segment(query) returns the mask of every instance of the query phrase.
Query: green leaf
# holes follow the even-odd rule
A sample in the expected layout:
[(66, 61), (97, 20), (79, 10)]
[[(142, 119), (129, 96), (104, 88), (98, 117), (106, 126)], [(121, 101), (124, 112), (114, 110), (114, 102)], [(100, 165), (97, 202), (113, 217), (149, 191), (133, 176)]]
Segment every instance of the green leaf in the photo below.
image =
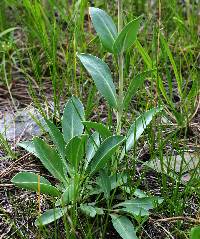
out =
[(104, 62), (100, 59), (96, 57), (89, 54), (83, 54), (83, 53), (77, 55), (80, 60), (88, 72), (92, 77), (97, 88), (104, 97), (108, 102), (110, 106), (110, 107), (117, 108), (117, 102), (116, 91), (115, 86), (113, 82), (110, 70), (106, 63)]
[(53, 209), (47, 210), (47, 211), (40, 216), (39, 216), (35, 222), (35, 225), (38, 226), (43, 226), (51, 223), (55, 221), (64, 216), (64, 215), (67, 211), (67, 208), (61, 209), (63, 208), (55, 208)]
[(152, 120), (154, 115), (160, 111), (161, 111), (161, 108), (153, 108), (139, 116), (136, 120), (131, 126), (127, 134), (126, 151), (129, 151), (134, 144), (139, 138), (142, 134), (146, 128), (150, 123)]
[(67, 205), (71, 203), (76, 201), (77, 200), (77, 196), (79, 185), (76, 180), (76, 184), (75, 182), (73, 178), (69, 183), (67, 187), (66, 188), (66, 189), (59, 200), (58, 199), (55, 205), (58, 206), (63, 205)]
[(112, 136), (108, 138), (99, 146), (99, 147), (88, 167), (90, 175), (94, 174), (96, 172), (101, 169), (105, 167), (108, 160), (114, 153), (116, 151), (120, 144), (122, 144), (125, 140), (126, 139), (122, 136)]
[(73, 96), (73, 97), (70, 98), (66, 105), (64, 109), (62, 123), (62, 127), (64, 138), (64, 139), (66, 143), (75, 136), (78, 136), (82, 134), (83, 132), (84, 127), (82, 123), (82, 120), (83, 122), (85, 118), (84, 113), (84, 108), (82, 104), (79, 99)]
[(111, 176), (110, 175), (111, 187), (112, 190), (120, 186), (122, 186), (122, 185), (127, 183), (127, 178), (128, 178), (126, 173), (117, 173), (115, 174)]
[[(123, 184), (127, 183), (127, 178), (128, 178), (126, 173), (116, 173), (113, 175), (109, 176), (109, 178), (108, 178), (110, 186), (108, 187), (112, 188), (109, 190), (112, 190), (118, 187), (123, 185)], [(94, 189), (91, 193), (91, 195), (94, 194), (99, 194), (105, 191), (101, 186), (100, 177), (98, 177), (96, 183), (98, 186), (98, 187)]]
[(90, 6), (89, 11), (93, 25), (103, 45), (108, 51), (112, 52), (112, 50), (113, 44), (117, 36), (117, 29), (111, 17), (104, 11), (100, 9), (92, 7), (91, 8)]
[(100, 176), (98, 177), (96, 182), (99, 186), (102, 191), (103, 191), (104, 195), (104, 197), (108, 200), (110, 197), (111, 188), (111, 184), (110, 177), (109, 178), (108, 174), (106, 170), (101, 170), (100, 172)]
[(127, 49), (131, 47), (136, 40), (138, 31), (140, 26), (141, 20), (141, 16), (137, 18), (128, 23), (122, 30), (119, 34), (115, 41), (113, 45), (113, 49), (116, 54), (120, 54), (121, 52), (125, 52)]
[(106, 139), (107, 137), (112, 136), (111, 132), (110, 131), (104, 124), (95, 122), (88, 121), (84, 121), (82, 122), (84, 126), (85, 126), (87, 130), (94, 129), (102, 136), (102, 138)]
[[(19, 187), (37, 192), (39, 188), (40, 192), (51, 196), (59, 196), (60, 194), (59, 190), (55, 187), (51, 185), (49, 181), (43, 177), (38, 175), (34, 173), (28, 172), (20, 172), (13, 177), (11, 181), (12, 183)], [(41, 181), (38, 181), (39, 180)]]
[(81, 204), (80, 207), (81, 211), (85, 214), (91, 217), (95, 217), (97, 215), (103, 215), (104, 213), (102, 208), (95, 207), (90, 205), (85, 204)]
[(70, 164), (77, 172), (79, 165), (80, 162), (83, 158), (85, 151), (86, 143), (88, 136), (89, 135), (82, 135), (80, 136), (76, 136), (71, 139), (68, 143), (65, 150), (66, 154), (66, 157)]
[(136, 237), (136, 232), (134, 226), (130, 220), (127, 217), (115, 214), (110, 214), (111, 218), (112, 218), (112, 222), (113, 226), (115, 229), (123, 239), (138, 239), (137, 235)]
[(22, 147), (24, 149), (30, 153), (36, 156), (37, 158), (38, 156), (38, 155), (35, 149), (34, 142), (32, 141), (23, 141), (25, 142), (18, 143), (18, 146)]
[(134, 194), (133, 192), (134, 196), (135, 196), (139, 198), (144, 198), (148, 196), (145, 192), (139, 189), (135, 189)]
[(145, 216), (149, 216), (149, 214), (148, 210), (145, 209), (140, 207), (127, 207), (129, 208), (124, 208), (120, 209), (120, 211), (131, 214), (131, 215), (135, 216), (139, 216), (143, 217)]
[(91, 206), (86, 204), (81, 204), (80, 207), (81, 211), (85, 214), (91, 217), (95, 217), (96, 215), (96, 209), (95, 211), (94, 207)]
[(62, 160), (59, 156), (58, 153), (41, 139), (37, 138), (34, 138), (33, 143), (34, 141), (35, 150), (37, 153), (38, 157), (47, 170), (51, 173), (54, 177), (63, 182), (66, 182), (66, 176), (64, 170), (64, 165)]
[(85, 167), (86, 169), (88, 165), (95, 154), (95, 153), (97, 150), (100, 144), (100, 136), (98, 132), (94, 132), (89, 138), (87, 143), (86, 154), (86, 160)]
[(153, 71), (147, 71), (143, 72), (137, 75), (132, 79), (130, 83), (126, 94), (124, 99), (123, 106), (124, 104), (124, 108), (125, 112), (127, 110), (132, 98), (133, 98), (136, 93), (140, 87), (144, 84), (145, 79), (148, 75), (148, 74), (152, 72)]
[(48, 127), (48, 131), (51, 137), (53, 142), (57, 148), (58, 151), (63, 159), (65, 159), (65, 142), (63, 136), (63, 135), (60, 131), (50, 120), (46, 119), (45, 120)]
[(192, 228), (191, 233), (191, 237), (189, 238), (194, 239), (199, 239), (200, 237), (200, 226), (195, 226), (197, 227)]
[(162, 108), (158, 107), (159, 108), (154, 108), (146, 112), (139, 116), (136, 120), (131, 126), (127, 134), (127, 139), (126, 144), (122, 152), (120, 159), (124, 158), (125, 152), (127, 152), (131, 149), (142, 134), (146, 128), (150, 123), (152, 120), (154, 115), (162, 110)]
[(148, 210), (153, 209), (156, 205), (157, 204), (161, 204), (163, 201), (163, 199), (158, 197), (147, 197), (145, 198), (136, 198), (131, 200), (127, 200), (118, 204), (114, 206), (113, 207), (113, 208), (120, 207), (124, 207), (131, 210), (134, 210), (134, 208), (142, 208), (146, 210)]

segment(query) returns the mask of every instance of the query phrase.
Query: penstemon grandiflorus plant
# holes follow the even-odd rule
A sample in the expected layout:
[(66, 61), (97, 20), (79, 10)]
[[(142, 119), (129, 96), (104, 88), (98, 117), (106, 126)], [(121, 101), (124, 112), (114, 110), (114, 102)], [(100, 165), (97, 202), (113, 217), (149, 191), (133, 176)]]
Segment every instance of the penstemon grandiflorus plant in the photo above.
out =
[(119, 85), (118, 89), (119, 93), (117, 96), (115, 86), (113, 82), (110, 70), (106, 64), (100, 59), (94, 56), (87, 54), (78, 54), (78, 57), (89, 73), (92, 77), (95, 83), (97, 88), (108, 102), (109, 106), (115, 110), (117, 117), (117, 124), (116, 131), (119, 135), (121, 132), (121, 124), (124, 107), (126, 109), (130, 101), (137, 89), (140, 87), (144, 80), (145, 74), (136, 77), (135, 81), (130, 83), (127, 93), (125, 97), (123, 91), (123, 69), (124, 65), (123, 60), (123, 56), (124, 52), (130, 48), (135, 42), (141, 21), (141, 17), (136, 18), (130, 22), (122, 29), (122, 1), (118, 1), (118, 31), (111, 17), (106, 13), (102, 10), (97, 8), (90, 8), (90, 14), (92, 21), (94, 27), (105, 49), (109, 52), (113, 54), (118, 61), (118, 65)]
[[(71, 215), (70, 226), (65, 225), (66, 232), (68, 236), (75, 235), (76, 223), (79, 212), (91, 217), (98, 215), (104, 216), (109, 215), (112, 219), (113, 225), (122, 238), (137, 238), (136, 234), (136, 230), (131, 222), (130, 217), (140, 224), (146, 220), (149, 214), (149, 210), (154, 208), (157, 204), (162, 202), (161, 198), (149, 196), (137, 190), (130, 197), (130, 188), (128, 184), (128, 176), (126, 172), (119, 172), (118, 168), (115, 172), (112, 168), (112, 164), (113, 160), (120, 156), (122, 160), (126, 151), (130, 150), (133, 145), (143, 132), (155, 113), (155, 109), (150, 110), (138, 118), (131, 127), (126, 137), (119, 135), (112, 135), (112, 132), (103, 124), (89, 121), (85, 121), (85, 115), (84, 108), (79, 99), (72, 96), (66, 104), (63, 114), (62, 123), (62, 133), (50, 120), (46, 119), (46, 127), (54, 145), (53, 147), (49, 146), (44, 140), (36, 137), (32, 141), (19, 143), (19, 145), (37, 157), (52, 176), (59, 182), (54, 186), (44, 177), (32, 172), (19, 172), (13, 177), (12, 182), (19, 187), (37, 192), (39, 194), (45, 194), (51, 197), (55, 203), (55, 207), (45, 212), (39, 216), (35, 223), (36, 226), (43, 226), (53, 222), (66, 215)], [(113, 205), (113, 199), (115, 199), (115, 193), (117, 188), (125, 195), (127, 199)], [(103, 205), (107, 205), (106, 208), (101, 205), (104, 201)], [(96, 199), (94, 201), (94, 195), (96, 195)]]
[[(161, 198), (151, 197), (137, 191), (131, 195), (127, 181), (127, 176), (125, 172), (119, 172), (119, 168), (114, 167), (116, 161), (121, 161), (134, 145), (154, 116), (161, 108), (153, 108), (139, 116), (131, 126), (125, 136), (121, 136), (121, 121), (123, 110), (129, 103), (133, 94), (137, 89), (141, 83), (135, 82), (131, 82), (127, 93), (125, 97), (123, 95), (123, 54), (135, 41), (140, 22), (140, 18), (135, 19), (129, 23), (118, 33), (113, 20), (102, 10), (95, 8), (90, 8), (90, 13), (93, 24), (105, 48), (116, 56), (120, 65), (122, 64), (120, 75), (119, 92), (120, 96), (117, 96), (115, 86), (113, 82), (110, 69), (102, 60), (94, 56), (87, 54), (78, 54), (79, 58), (93, 79), (97, 88), (107, 101), (110, 107), (114, 109), (117, 115), (117, 125), (114, 134), (104, 125), (101, 123), (89, 121), (85, 121), (85, 113), (83, 105), (78, 98), (74, 97), (70, 98), (64, 109), (62, 121), (62, 132), (49, 120), (45, 118), (48, 131), (55, 146), (51, 148), (43, 139), (36, 138), (31, 142), (24, 142), (19, 145), (38, 157), (44, 166), (59, 183), (54, 186), (45, 178), (36, 174), (28, 172), (21, 172), (14, 176), (12, 182), (16, 185), (23, 188), (46, 194), (55, 198), (55, 208), (46, 211), (44, 214), (40, 215), (36, 221), (37, 226), (48, 224), (66, 215), (71, 215), (70, 227), (66, 226), (68, 235), (75, 234), (78, 213), (81, 212), (91, 217), (106, 214), (106, 222), (109, 215), (110, 216), (114, 227), (122, 238), (137, 238), (135, 228), (132, 221), (137, 221), (140, 225), (148, 217), (149, 209), (155, 208), (156, 204), (163, 202)], [(116, 188), (122, 191), (125, 196), (125, 200), (113, 205), (113, 200), (115, 197)], [(91, 195), (97, 195), (95, 200), (91, 199)], [(102, 207), (102, 201), (106, 206), (106, 208)], [(142, 77), (138, 77), (139, 80), (143, 81)], [(119, 8), (122, 4), (119, 0)]]

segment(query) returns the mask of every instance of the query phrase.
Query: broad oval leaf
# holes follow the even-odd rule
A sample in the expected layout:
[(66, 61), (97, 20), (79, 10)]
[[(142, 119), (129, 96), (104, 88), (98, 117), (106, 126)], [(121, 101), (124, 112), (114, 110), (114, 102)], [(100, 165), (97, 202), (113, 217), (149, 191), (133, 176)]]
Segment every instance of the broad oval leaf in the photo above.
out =
[(95, 122), (87, 121), (83, 121), (85, 122), (82, 122), (86, 129), (87, 130), (93, 129), (97, 131), (104, 139), (110, 136), (112, 136), (112, 133), (110, 131), (104, 124)]
[(146, 210), (149, 210), (154, 208), (157, 204), (161, 204), (163, 201), (163, 199), (158, 197), (147, 197), (145, 198), (136, 198), (131, 200), (127, 200), (118, 204), (114, 206), (113, 207), (113, 208), (120, 207), (124, 207), (128, 209), (138, 208), (142, 208)]
[(95, 154), (95, 153), (97, 150), (100, 144), (100, 136), (98, 132), (94, 132), (89, 138), (87, 143), (86, 152), (86, 158), (85, 169), (86, 169), (91, 160)]
[(127, 174), (123, 172), (124, 173), (116, 173), (111, 176), (110, 175), (111, 187), (112, 190), (127, 183), (128, 176)]
[(67, 208), (56, 208), (48, 210), (47, 211), (40, 216), (39, 216), (35, 222), (35, 225), (38, 226), (43, 226), (51, 223), (57, 220), (63, 216), (67, 212)]
[(137, 235), (136, 237), (136, 232), (134, 226), (130, 220), (125, 216), (123, 216), (115, 214), (110, 214), (111, 218), (112, 218), (112, 222), (113, 226), (115, 229), (123, 239), (138, 239)]
[[(127, 183), (127, 179), (128, 177), (126, 173), (116, 173), (112, 175), (106, 180), (109, 180), (110, 187), (109, 185), (110, 190), (116, 189), (117, 187), (122, 186), (121, 188), (123, 188), (123, 186), (122, 185)], [(98, 186), (99, 187), (95, 188), (91, 194), (91, 195), (94, 194), (99, 194), (104, 192), (104, 191), (101, 185), (99, 184), (101, 184), (100, 179), (100, 177), (98, 177), (96, 183)]]
[(97, 88), (103, 96), (108, 102), (110, 106), (110, 107), (117, 108), (117, 99), (115, 86), (113, 82), (110, 70), (106, 63), (104, 62), (100, 59), (96, 57), (89, 54), (83, 54), (83, 53), (77, 55), (80, 60), (88, 72), (92, 77)]
[(47, 170), (56, 178), (62, 182), (66, 182), (66, 177), (64, 167), (65, 169), (63, 162), (61, 158), (58, 154), (55, 149), (51, 148), (48, 144), (41, 139), (39, 138), (34, 138), (33, 143), (34, 141), (35, 150), (37, 153), (37, 155), (40, 160)]
[(77, 171), (79, 166), (80, 161), (82, 160), (85, 152), (87, 137), (88, 139), (88, 135), (82, 135), (80, 136), (76, 136), (71, 139), (68, 143), (65, 149), (65, 154), (67, 159), (70, 164), (70, 166), (73, 166), (74, 170)]
[(82, 134), (83, 132), (84, 127), (82, 123), (85, 119), (84, 110), (84, 108), (80, 100), (77, 98), (73, 96), (74, 97), (71, 97), (65, 106), (63, 114), (62, 123), (62, 128), (65, 142), (67, 143), (71, 139), (75, 136), (78, 136)]
[(60, 131), (50, 120), (46, 119), (45, 120), (48, 127), (48, 131), (51, 137), (53, 142), (57, 148), (58, 151), (62, 158), (65, 159), (65, 142), (63, 136), (63, 135)]
[(97, 179), (97, 182), (96, 182), (99, 186), (101, 191), (102, 190), (104, 194), (104, 196), (108, 201), (110, 197), (111, 187), (111, 181), (109, 176), (106, 170), (102, 170), (100, 171), (100, 175)]
[(17, 145), (21, 147), (30, 153), (36, 156), (37, 158), (38, 156), (38, 155), (35, 149), (34, 142), (32, 141), (23, 141), (25, 142), (21, 142), (17, 144)]
[(101, 208), (95, 207), (91, 205), (83, 204), (80, 205), (80, 210), (85, 214), (91, 217), (95, 217), (97, 215), (103, 215), (104, 213), (103, 209)]
[(113, 44), (117, 36), (117, 29), (111, 17), (104, 11), (98, 8), (91, 7), (90, 6), (89, 11), (93, 25), (103, 45), (108, 51), (112, 52), (112, 50)]
[(125, 51), (132, 46), (135, 41), (136, 40), (138, 31), (140, 26), (141, 20), (141, 16), (137, 18), (128, 23), (122, 30), (119, 34), (114, 43), (113, 48), (113, 49), (116, 54), (120, 54), (120, 53)]
[(73, 202), (77, 201), (79, 195), (78, 194), (78, 189), (80, 185), (79, 185), (77, 181), (76, 180), (76, 184), (73, 178), (69, 183), (61, 197), (56, 203), (55, 206), (66, 205), (70, 204), (71, 203), (75, 203)]
[(144, 198), (148, 196), (145, 192), (139, 189), (135, 189), (134, 187), (129, 185), (129, 187), (127, 184), (126, 186), (122, 186), (121, 189), (125, 192), (131, 195), (135, 195), (133, 196), (140, 198)]
[(130, 207), (126, 208), (123, 208), (119, 210), (122, 212), (128, 213), (134, 216), (140, 216), (142, 217), (149, 216), (149, 214), (148, 210), (145, 209), (140, 207)]
[(55, 187), (51, 185), (49, 181), (43, 177), (38, 175), (34, 173), (28, 172), (20, 172), (13, 177), (11, 181), (12, 183), (19, 187), (37, 192), (39, 188), (40, 192), (51, 196), (59, 196), (60, 194), (59, 190)]
[(121, 159), (124, 157), (125, 153), (129, 151), (134, 145), (142, 134), (146, 128), (152, 120), (155, 114), (161, 111), (163, 109), (160, 107), (156, 108), (154, 108), (146, 112), (139, 116), (131, 126), (127, 134), (127, 139), (126, 144), (122, 152), (120, 159)]
[(94, 174), (94, 173), (103, 168), (104, 168), (109, 158), (112, 156), (119, 146), (121, 144), (125, 141), (125, 137), (121, 136), (112, 136), (108, 138), (99, 146), (99, 147), (93, 158), (88, 167), (87, 170), (90, 175)]
[(138, 198), (143, 198), (147, 197), (147, 194), (143, 191), (137, 188), (136, 190), (135, 188), (134, 194), (133, 192), (134, 196), (136, 196)]

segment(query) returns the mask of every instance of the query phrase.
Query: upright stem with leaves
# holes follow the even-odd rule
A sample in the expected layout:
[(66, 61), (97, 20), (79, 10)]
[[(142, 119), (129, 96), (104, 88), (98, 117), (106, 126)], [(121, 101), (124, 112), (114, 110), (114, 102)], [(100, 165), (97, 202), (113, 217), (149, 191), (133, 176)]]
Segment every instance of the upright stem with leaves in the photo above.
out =
[[(121, 132), (121, 123), (123, 111), (123, 64), (124, 66), (123, 52), (121, 52), (118, 57), (118, 61), (119, 75), (119, 105), (117, 113), (117, 133), (120, 134)], [(123, 0), (118, 0), (118, 32), (119, 34), (122, 30), (123, 26)]]
[[(110, 217), (114, 228), (123, 239), (131, 238), (138, 239), (136, 233), (138, 229), (134, 227), (132, 220), (134, 216), (141, 228), (141, 220), (149, 214), (148, 209), (153, 209), (155, 197), (152, 199), (147, 197), (143, 198), (132, 197), (131, 200), (126, 200), (113, 206), (116, 190), (119, 185), (122, 189), (127, 182), (127, 172), (120, 172), (120, 168), (116, 167), (118, 160), (122, 161), (127, 153), (131, 150), (147, 126), (152, 120), (155, 114), (159, 112), (162, 108), (153, 108), (138, 117), (130, 127), (125, 136), (120, 135), (122, 126), (122, 114), (127, 110), (132, 98), (143, 83), (145, 79), (146, 72), (139, 74), (131, 80), (125, 95), (123, 91), (123, 55), (128, 49), (132, 47), (135, 41), (140, 27), (141, 16), (131, 21), (122, 29), (123, 25), (122, 11), (123, 5), (123, 0), (118, 0), (118, 30), (112, 18), (104, 11), (98, 8), (91, 7), (89, 10), (93, 25), (99, 36), (102, 44), (106, 50), (115, 56), (118, 61), (119, 85), (118, 93), (113, 80), (111, 71), (106, 63), (101, 59), (90, 54), (82, 53), (77, 54), (77, 56), (92, 78), (98, 90), (108, 103), (109, 107), (117, 112), (117, 129), (114, 129), (114, 136), (106, 125), (92, 121), (86, 121), (84, 107), (81, 101), (73, 95), (66, 104), (64, 110), (61, 124), (62, 126), (62, 132), (52, 122), (45, 118), (46, 126), (55, 147), (51, 147), (43, 140), (36, 137), (32, 142), (24, 142), (19, 145), (37, 156), (46, 168), (60, 183), (59, 187), (53, 186), (48, 180), (41, 176), (39, 176), (41, 184), (38, 191), (38, 175), (30, 172), (23, 172), (19, 173), (13, 177), (12, 181), (15, 185), (20, 187), (49, 195), (56, 198), (55, 208), (49, 210), (39, 216), (35, 223), (36, 226), (44, 226), (57, 220), (63, 218), (67, 233), (70, 234), (70, 238), (75, 238), (75, 233), (78, 223), (77, 219), (79, 211), (91, 217), (107, 214), (101, 238), (105, 237), (108, 218)], [(98, 191), (95, 202), (90, 202), (94, 195)], [(143, 207), (144, 203), (150, 205), (147, 209)], [(102, 208), (103, 202), (104, 202), (107, 208)], [(126, 208), (126, 205), (130, 205), (132, 209)], [(70, 223), (71, 231), (67, 228)], [(158, 198), (161, 204), (163, 200)], [(125, 190), (122, 195), (126, 196)], [(127, 195), (129, 199), (131, 195)], [(69, 224), (67, 221), (70, 218)]]

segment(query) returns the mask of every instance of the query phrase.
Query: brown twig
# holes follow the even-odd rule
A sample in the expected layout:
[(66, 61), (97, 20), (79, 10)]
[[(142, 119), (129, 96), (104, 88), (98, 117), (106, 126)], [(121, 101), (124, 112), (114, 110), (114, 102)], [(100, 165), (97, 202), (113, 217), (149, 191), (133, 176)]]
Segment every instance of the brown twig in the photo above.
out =
[(32, 154), (28, 153), (24, 155), (14, 162), (8, 167), (4, 170), (2, 170), (4, 171), (0, 173), (0, 178), (2, 178), (13, 170), (13, 169), (20, 161), (25, 159)]
[(190, 218), (192, 217), (176, 216), (178, 217), (173, 217), (167, 218), (157, 219), (156, 222), (161, 222), (176, 221), (181, 220), (188, 221), (198, 224), (200, 224), (200, 219)]

